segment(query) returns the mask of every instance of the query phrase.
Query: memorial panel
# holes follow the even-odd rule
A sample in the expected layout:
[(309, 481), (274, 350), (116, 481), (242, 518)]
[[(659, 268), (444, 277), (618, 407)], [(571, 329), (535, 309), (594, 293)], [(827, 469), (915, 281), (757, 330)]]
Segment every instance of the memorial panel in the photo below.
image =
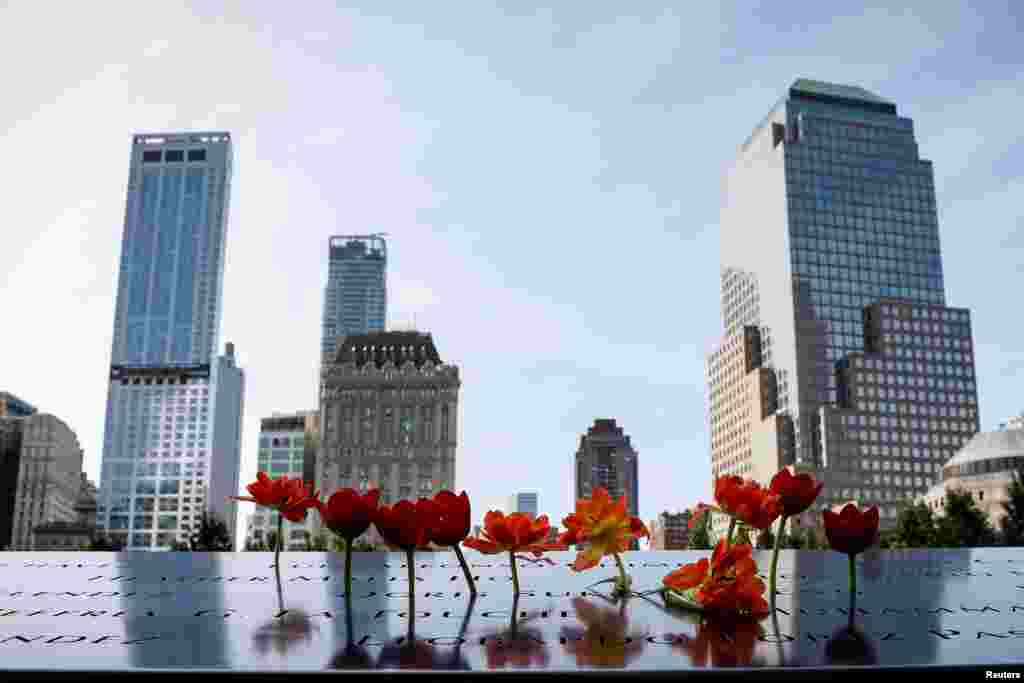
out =
[[(521, 596), (514, 602), (508, 559), (466, 552), (480, 594), (472, 600), (454, 553), (417, 553), (414, 619), (408, 613), (408, 575), (403, 554), (354, 553), (352, 597), (346, 600), (342, 554), (285, 552), (281, 557), (280, 594), (270, 553), (4, 553), (0, 558), (0, 658), (4, 670), (109, 671), (145, 670), (302, 671), (338, 669), (412, 669), (556, 671), (626, 669), (658, 674), (694, 669), (749, 667), (765, 673), (793, 667), (795, 673), (826, 667), (976, 667), (1019, 672), (1024, 664), (1024, 552), (1012, 548), (957, 551), (872, 552), (857, 558), (858, 590), (851, 613), (846, 557), (834, 552), (784, 551), (780, 558), (778, 594), (773, 615), (754, 623), (701, 623), (700, 615), (664, 606), (659, 593), (612, 601), (607, 585), (594, 583), (615, 575), (614, 561), (579, 575), (569, 569), (574, 553), (549, 553), (555, 564), (521, 562)], [(659, 588), (664, 575), (708, 552), (631, 552), (623, 556), (637, 592)], [(755, 553), (759, 568), (768, 568), (770, 553)]]

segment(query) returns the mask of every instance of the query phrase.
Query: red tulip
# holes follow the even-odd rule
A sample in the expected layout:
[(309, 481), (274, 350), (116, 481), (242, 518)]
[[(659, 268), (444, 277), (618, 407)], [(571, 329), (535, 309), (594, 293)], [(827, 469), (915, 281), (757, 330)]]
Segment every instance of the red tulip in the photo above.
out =
[(862, 511), (853, 503), (849, 503), (837, 514), (829, 510), (824, 510), (824, 523), (826, 536), (832, 549), (852, 556), (861, 553), (873, 544), (878, 539), (879, 521), (879, 512), (877, 507), (872, 507)]
[(264, 472), (260, 471), (257, 475), (257, 481), (246, 486), (252, 497), (244, 497), (232, 496), (228, 499), (251, 502), (278, 510), (283, 517), (292, 522), (303, 522), (306, 518), (308, 509), (316, 506), (319, 493), (311, 494), (302, 481), (298, 479), (290, 479), (285, 475), (271, 480)]
[(382, 506), (377, 509), (372, 522), (387, 542), (408, 552), (432, 542), (438, 526), (438, 515), (435, 504), (431, 500), (421, 498), (415, 503), (403, 499), (393, 506)]
[(724, 475), (715, 480), (714, 497), (719, 506), (718, 508), (701, 503), (694, 509), (689, 525), (691, 529), (704, 513), (711, 511), (723, 513), (751, 527), (762, 530), (770, 527), (782, 512), (778, 496), (755, 481), (732, 475)]
[(772, 479), (769, 490), (779, 498), (783, 516), (787, 517), (797, 515), (808, 509), (817, 498), (824, 484), (816, 481), (812, 474), (802, 473), (794, 476), (788, 467), (781, 469)]
[(489, 511), (485, 516), (483, 534), (481, 538), (467, 537), (462, 544), (485, 554), (495, 554), (505, 552), (530, 552), (539, 557), (547, 550), (563, 550), (564, 546), (543, 543), (551, 530), (547, 515), (542, 515), (533, 520), (526, 513), (513, 513), (507, 516), (500, 511)]
[(373, 521), (381, 491), (374, 489), (369, 490), (366, 494), (361, 494), (350, 487), (336, 492), (331, 496), (326, 504), (317, 500), (316, 505), (325, 525), (334, 533), (350, 542), (364, 533)]
[(438, 515), (438, 526), (434, 536), (433, 541), (439, 545), (448, 546), (455, 546), (468, 536), (470, 531), (471, 519), (470, 501), (465, 490), (457, 497), (452, 491), (442, 490), (432, 499)]

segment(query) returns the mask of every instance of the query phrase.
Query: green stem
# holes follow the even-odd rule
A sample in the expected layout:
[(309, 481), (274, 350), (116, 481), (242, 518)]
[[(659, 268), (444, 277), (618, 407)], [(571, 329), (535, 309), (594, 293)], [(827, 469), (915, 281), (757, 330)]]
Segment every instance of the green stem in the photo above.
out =
[(414, 554), (414, 549), (407, 549), (408, 578), (409, 584), (409, 620), (411, 624), (415, 618), (415, 577)]
[(619, 554), (617, 553), (612, 553), (619, 570), (619, 579), (616, 592), (627, 593), (629, 586), (629, 579), (626, 574), (624, 565)]
[(517, 563), (514, 551), (510, 551), (510, 560), (513, 580), (514, 596), (518, 597), (520, 590), (520, 586), (518, 574)]
[(770, 566), (770, 573), (769, 592), (772, 597), (776, 594), (776, 586), (777, 566), (779, 554), (781, 546), (781, 541), (787, 521), (787, 518), (784, 514), (780, 519), (779, 527), (775, 538), (774, 549)]
[(851, 554), (849, 556), (849, 585), (851, 594), (856, 594), (856, 574), (855, 555)]
[(727, 535), (725, 549), (728, 550), (732, 543), (732, 539), (737, 522), (736, 517), (731, 517)]
[(282, 613), (284, 611), (283, 600), (283, 593), (281, 581), (280, 566), (280, 560), (279, 560), (281, 549), (283, 545), (283, 517), (279, 511), (277, 523), (277, 540), (275, 552), (275, 561), (274, 563), (279, 602), (279, 608)]
[(471, 596), (474, 597), (477, 595), (477, 589), (467, 563), (459, 545), (455, 544), (453, 547), (462, 568)]
[(352, 543), (353, 539), (345, 539), (345, 576), (346, 596), (350, 596), (352, 592)]

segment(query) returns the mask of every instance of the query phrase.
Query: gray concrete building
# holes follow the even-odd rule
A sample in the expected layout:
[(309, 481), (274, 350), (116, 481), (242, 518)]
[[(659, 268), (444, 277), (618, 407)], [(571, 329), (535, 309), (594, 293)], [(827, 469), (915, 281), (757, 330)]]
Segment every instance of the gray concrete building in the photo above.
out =
[(589, 499), (596, 487), (605, 488), (613, 499), (617, 500), (625, 495), (627, 499), (627, 508), (631, 516), (639, 516), (639, 494), (638, 453), (632, 446), (630, 438), (614, 419), (596, 419), (594, 423), (581, 438), (579, 447), (575, 455), (574, 488), (577, 499)]
[(349, 336), (384, 331), (387, 318), (387, 289), (386, 285), (387, 247), (384, 233), (366, 235), (342, 235), (329, 237), (328, 279), (324, 292), (321, 351), (323, 368), (331, 363), (336, 356), (339, 339)]
[(34, 528), (31, 546), (33, 550), (87, 550), (96, 538), (96, 487), (82, 472), (80, 482), (79, 495), (73, 509), (77, 518), (73, 521), (52, 521)]
[[(760, 338), (760, 366), (773, 373), (775, 413), (792, 421), (792, 437), (775, 443), (782, 451), (754, 449), (749, 471), (764, 483), (775, 466), (791, 464), (817, 472), (827, 485), (819, 508), (856, 493), (864, 504), (879, 504), (885, 528), (895, 521), (897, 500), (924, 492), (950, 448), (973, 435), (979, 420), (968, 312), (946, 307), (932, 163), (920, 157), (911, 119), (899, 115), (895, 104), (859, 87), (801, 79), (794, 82), (742, 146), (726, 178), (722, 214), (722, 312), (725, 337), (755, 327)], [(726, 421), (712, 410), (712, 428), (739, 429), (740, 421)], [(859, 376), (857, 363), (870, 364), (870, 380)], [(887, 325), (878, 344), (877, 325)], [(713, 461), (713, 471), (732, 471)]]
[(96, 525), (114, 544), (131, 549), (168, 549), (187, 538), (203, 510), (224, 514), (224, 496), (237, 493), (238, 436), (242, 381), (230, 351), (218, 360), (224, 265), (233, 158), (232, 141), (228, 132), (140, 134), (133, 136), (115, 315)]
[(51, 414), (37, 413), (28, 417), (18, 418), (0, 418), (0, 446), (3, 450), (3, 479), (0, 485), (8, 503), (0, 530), (0, 544), (11, 550), (32, 550), (35, 527), (54, 522), (74, 522), (77, 518), (75, 507), (81, 492), (83, 452), (76, 435), (66, 423)]
[(461, 384), (458, 367), (442, 360), (429, 333), (413, 332), (381, 332), (348, 336), (342, 340), (332, 363), (324, 368), (322, 375), (321, 412), (322, 438), (316, 466), (318, 489), (328, 491), (349, 487), (364, 490), (373, 486), (381, 490), (381, 504), (393, 504), (400, 500), (431, 496), (442, 489), (455, 489), (458, 399)]

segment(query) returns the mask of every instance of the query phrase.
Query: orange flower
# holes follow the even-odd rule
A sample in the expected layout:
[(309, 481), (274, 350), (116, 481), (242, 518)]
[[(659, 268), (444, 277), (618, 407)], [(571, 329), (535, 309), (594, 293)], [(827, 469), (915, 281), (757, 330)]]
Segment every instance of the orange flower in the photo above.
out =
[(770, 486), (770, 491), (779, 496), (783, 515), (787, 517), (797, 515), (808, 509), (817, 498), (823, 487), (823, 482), (817, 482), (812, 474), (802, 473), (794, 476), (788, 466), (777, 473), (772, 479)]
[(526, 513), (513, 513), (507, 516), (500, 511), (489, 511), (484, 518), (484, 529), (480, 538), (468, 537), (463, 540), (463, 545), (486, 554), (495, 554), (505, 552), (531, 552), (538, 557), (548, 550), (563, 550), (563, 546), (543, 543), (550, 531), (550, 525), (546, 514), (532, 520)]
[(616, 504), (604, 488), (596, 487), (590, 500), (577, 500), (575, 513), (569, 515), (561, 522), (568, 530), (560, 536), (559, 542), (566, 545), (586, 543), (586, 549), (578, 553), (572, 569), (578, 572), (586, 570), (596, 566), (604, 555), (621, 553), (629, 549), (631, 540), (650, 535), (648, 531), (640, 519), (628, 515), (625, 495)]
[(724, 513), (751, 527), (761, 530), (769, 528), (782, 512), (779, 496), (764, 488), (757, 482), (734, 475), (726, 475), (716, 479), (713, 496), (720, 507), (715, 507), (700, 503), (695, 509), (689, 522), (691, 529), (702, 514), (708, 511)]
[(748, 544), (735, 544), (726, 548), (726, 538), (717, 543), (710, 562), (706, 559), (685, 566), (664, 577), (663, 584), (670, 589), (680, 592), (695, 589), (694, 598), (707, 612), (730, 615), (764, 616), (769, 613), (768, 604), (764, 598), (765, 584), (757, 575), (757, 568), (752, 556), (752, 547)]
[(761, 635), (759, 624), (749, 620), (707, 620), (698, 625), (696, 639), (681, 635), (673, 647), (681, 650), (690, 657), (691, 663), (696, 667), (707, 667), (709, 655), (711, 665), (716, 667), (751, 666), (758, 639)]
[(292, 522), (300, 522), (305, 520), (308, 509), (316, 506), (319, 493), (310, 494), (303, 482), (299, 479), (290, 479), (285, 474), (272, 480), (261, 470), (257, 475), (257, 481), (246, 486), (252, 497), (242, 497), (232, 496), (228, 498), (240, 501), (251, 502), (278, 510), (283, 517)]

